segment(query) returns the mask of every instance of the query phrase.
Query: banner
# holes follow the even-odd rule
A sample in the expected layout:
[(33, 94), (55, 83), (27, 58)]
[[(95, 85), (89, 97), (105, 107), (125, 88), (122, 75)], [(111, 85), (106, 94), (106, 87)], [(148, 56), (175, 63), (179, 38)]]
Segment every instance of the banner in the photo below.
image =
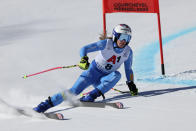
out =
[(123, 12), (127, 12), (144, 13), (159, 13), (159, 9), (158, 0), (103, 0), (103, 13), (108, 13)]

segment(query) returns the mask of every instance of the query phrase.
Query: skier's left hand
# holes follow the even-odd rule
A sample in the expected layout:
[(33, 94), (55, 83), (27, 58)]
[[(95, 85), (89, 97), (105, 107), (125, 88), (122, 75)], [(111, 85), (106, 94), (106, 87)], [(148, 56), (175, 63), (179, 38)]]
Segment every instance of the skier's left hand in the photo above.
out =
[(133, 81), (127, 81), (126, 84), (128, 85), (130, 92), (132, 96), (138, 95), (138, 90), (136, 86)]
[(79, 64), (79, 68), (84, 69), (82, 70), (87, 70), (89, 67), (90, 63), (88, 61), (89, 57), (88, 59), (88, 56), (85, 56), (81, 58), (81, 60)]

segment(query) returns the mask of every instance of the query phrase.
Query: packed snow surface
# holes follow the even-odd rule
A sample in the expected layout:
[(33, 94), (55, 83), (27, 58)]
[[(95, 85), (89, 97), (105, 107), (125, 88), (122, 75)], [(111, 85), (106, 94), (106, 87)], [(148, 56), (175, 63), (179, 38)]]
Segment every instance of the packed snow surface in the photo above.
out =
[[(139, 90), (139, 95), (135, 97), (130, 96), (130, 94), (122, 94), (112, 90), (105, 94), (107, 102), (114, 102), (119, 101), (124, 103), (125, 109), (102, 108), (72, 107), (66, 102), (52, 109), (47, 112), (56, 111), (60, 112), (70, 120), (59, 121), (36, 118), (32, 118), (21, 115), (8, 105), (31, 109), (49, 96), (60, 91), (70, 88), (82, 71), (78, 67), (53, 71), (23, 79), (22, 77), (27, 74), (30, 74), (55, 67), (72, 65), (77, 64), (80, 60), (79, 52), (81, 47), (85, 45), (99, 40), (99, 36), (102, 32), (102, 0), (74, 0), (70, 1), (64, 0), (0, 0), (0, 7), (0, 78), (0, 131), (53, 131), (57, 130), (78, 131), (90, 130), (97, 131), (101, 130), (106, 131), (117, 131), (121, 130), (138, 131), (195, 131), (196, 113), (196, 35), (196, 14), (195, 0), (159, 0), (162, 32), (165, 69), (166, 75), (162, 77), (161, 70), (158, 36), (157, 14), (121, 13), (107, 14), (107, 28), (108, 34), (111, 34), (113, 27), (120, 23), (127, 23), (132, 29), (132, 39), (130, 45), (134, 52), (133, 67), (135, 78), (135, 82)], [(124, 73), (123, 65), (119, 70), (122, 74), (122, 78), (115, 88), (126, 92), (128, 89), (125, 83), (126, 79)], [(88, 55), (92, 61), (97, 52)], [(92, 90), (90, 86), (85, 92)], [(101, 97), (96, 101), (102, 101)]]

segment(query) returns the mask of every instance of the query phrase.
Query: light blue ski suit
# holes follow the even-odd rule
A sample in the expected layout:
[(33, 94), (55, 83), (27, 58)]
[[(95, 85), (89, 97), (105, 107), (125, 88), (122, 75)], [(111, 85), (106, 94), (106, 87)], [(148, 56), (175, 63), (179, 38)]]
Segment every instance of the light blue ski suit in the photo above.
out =
[[(89, 86), (92, 85), (104, 94), (116, 85), (116, 83), (120, 80), (121, 76), (120, 72), (118, 71), (114, 71), (108, 74), (98, 69), (95, 60), (93, 60), (88, 70), (84, 71), (79, 77), (73, 86), (69, 90), (69, 92), (75, 95), (77, 95), (79, 94), (85, 89)], [(102, 50), (106, 47), (107, 41), (108, 40), (102, 40), (97, 42), (96, 42), (83, 47), (80, 51), (80, 56), (82, 57), (87, 55), (88, 53), (97, 51)], [(132, 67), (132, 51), (131, 49), (128, 58), (124, 63), (125, 72), (127, 80), (128, 81), (130, 81), (130, 74), (133, 74)], [(55, 106), (61, 103), (64, 99), (62, 95), (62, 93), (57, 93), (51, 97), (54, 107)], [(116, 53), (120, 53), (125, 49), (123, 48), (118, 48), (116, 43), (114, 41), (113, 44), (114, 50)]]

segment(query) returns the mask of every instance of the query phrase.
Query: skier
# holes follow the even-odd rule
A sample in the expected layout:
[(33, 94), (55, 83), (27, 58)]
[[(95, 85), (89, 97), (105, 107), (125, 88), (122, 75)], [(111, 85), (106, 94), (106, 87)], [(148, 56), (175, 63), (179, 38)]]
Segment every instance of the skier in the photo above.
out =
[[(111, 39), (110, 36), (106, 39), (84, 46), (80, 51), (81, 60), (78, 66), (85, 71), (79, 77), (73, 86), (69, 90), (70, 94), (77, 95), (79, 94), (90, 85), (94, 85), (94, 89), (87, 95), (80, 98), (80, 101), (87, 102), (93, 102), (97, 97), (102, 96), (116, 85), (116, 83), (120, 80), (121, 76), (120, 72), (116, 70), (124, 63), (124, 66), (127, 80), (126, 83), (128, 86), (131, 95), (133, 96), (138, 94), (138, 89), (134, 83), (134, 79), (132, 67), (132, 50), (128, 45), (131, 39), (132, 35), (131, 29), (128, 25), (124, 24), (118, 24), (113, 30)], [(61, 92), (56, 94), (51, 97), (49, 95), (48, 99), (43, 102), (41, 102), (38, 106), (33, 108), (36, 112), (42, 113), (46, 111), (46, 110), (59, 104), (66, 100), (65, 92)], [(95, 51), (99, 51), (99, 53), (90, 65), (87, 54)]]

